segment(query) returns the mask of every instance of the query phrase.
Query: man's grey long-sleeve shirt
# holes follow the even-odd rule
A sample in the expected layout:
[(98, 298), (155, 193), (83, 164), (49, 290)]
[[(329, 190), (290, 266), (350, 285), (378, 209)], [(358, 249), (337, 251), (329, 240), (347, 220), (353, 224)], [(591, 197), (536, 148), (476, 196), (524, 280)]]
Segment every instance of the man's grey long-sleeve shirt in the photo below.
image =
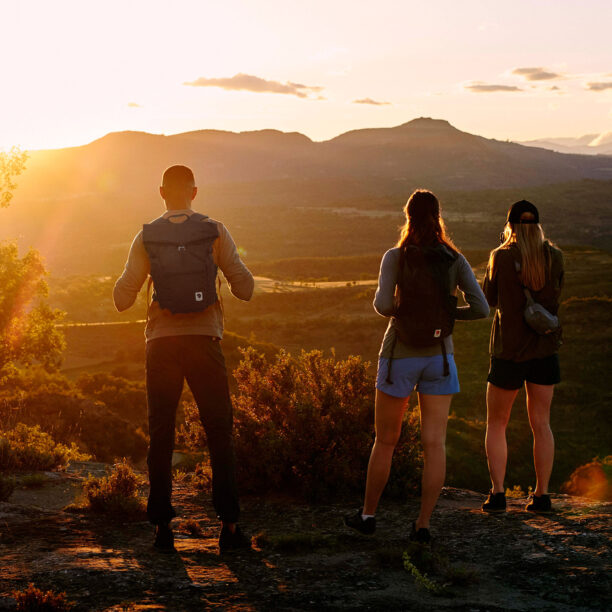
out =
[[(147, 341), (161, 337), (181, 335), (204, 335), (223, 338), (223, 314), (221, 306), (218, 301), (202, 312), (179, 314), (173, 314), (169, 311), (161, 309), (158, 302), (154, 301), (149, 307), (145, 332)], [(254, 278), (240, 258), (233, 239), (223, 224), (206, 217), (202, 222), (215, 223), (220, 234), (213, 244), (213, 259), (227, 280), (232, 294), (239, 299), (247, 301), (251, 298), (254, 288)], [(123, 273), (114, 286), (113, 297), (117, 310), (122, 311), (133, 305), (140, 290), (149, 276), (150, 270), (150, 263), (143, 241), (141, 230), (133, 240)], [(162, 217), (167, 218), (171, 216), (180, 222), (180, 215), (191, 215), (194, 211), (187, 209), (167, 211)]]
[[(489, 305), (468, 262), (462, 254), (458, 254), (456, 261), (452, 264), (449, 270), (449, 293), (455, 295), (458, 288), (463, 294), (467, 305), (456, 309), (456, 320), (469, 320), (487, 317), (489, 313)], [(387, 251), (382, 258), (378, 281), (378, 285), (373, 304), (377, 313), (385, 317), (391, 317), (395, 310), (395, 303), (394, 299), (398, 275), (400, 249), (396, 247)], [(398, 338), (393, 351), (393, 358), (434, 356), (440, 353), (440, 345), (429, 347), (419, 348), (406, 346)], [(391, 319), (385, 333), (379, 355), (386, 358), (391, 357), (391, 351), (396, 333)], [(447, 353), (454, 353), (452, 335), (445, 339)]]

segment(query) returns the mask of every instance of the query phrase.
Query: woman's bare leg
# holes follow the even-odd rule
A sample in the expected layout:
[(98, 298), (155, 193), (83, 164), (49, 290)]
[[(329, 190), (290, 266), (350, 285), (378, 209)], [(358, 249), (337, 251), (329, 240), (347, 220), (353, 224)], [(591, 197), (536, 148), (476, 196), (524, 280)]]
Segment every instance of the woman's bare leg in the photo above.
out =
[(504, 492), (504, 482), (507, 460), (506, 428), (510, 417), (512, 406), (519, 390), (507, 390), (488, 383), (486, 399), (487, 405), (487, 423), (485, 443), (488, 465), (492, 483), (492, 493)]
[(422, 477), (421, 500), (420, 512), (416, 522), (417, 529), (428, 528), (431, 515), (436, 504), (442, 487), (444, 483), (446, 467), (446, 452), (445, 445), (448, 416), (452, 395), (431, 395), (418, 393), (421, 421), (421, 438), (424, 454), (424, 467)]
[(389, 476), (393, 453), (401, 432), (402, 420), (409, 397), (399, 398), (387, 394), (377, 389), (375, 403), (375, 421), (376, 437), (369, 460), (363, 514), (374, 515), (379, 501)]
[(554, 438), (550, 426), (550, 409), (555, 385), (542, 385), (526, 382), (528, 416), (534, 439), (533, 449), (536, 478), (536, 487), (534, 493), (537, 497), (548, 493), (548, 486), (554, 459)]

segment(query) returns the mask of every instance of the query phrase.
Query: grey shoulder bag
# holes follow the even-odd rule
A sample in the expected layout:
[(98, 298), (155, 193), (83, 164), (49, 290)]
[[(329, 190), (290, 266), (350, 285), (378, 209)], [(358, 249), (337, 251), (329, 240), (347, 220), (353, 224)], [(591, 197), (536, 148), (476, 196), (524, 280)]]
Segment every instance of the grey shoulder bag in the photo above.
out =
[[(526, 304), (523, 312), (525, 323), (537, 333), (541, 335), (546, 335), (554, 332), (558, 330), (560, 326), (558, 317), (549, 312), (545, 307), (535, 301), (529, 289), (520, 280), (526, 299)], [(520, 272), (520, 263), (515, 260), (515, 267), (518, 275)]]

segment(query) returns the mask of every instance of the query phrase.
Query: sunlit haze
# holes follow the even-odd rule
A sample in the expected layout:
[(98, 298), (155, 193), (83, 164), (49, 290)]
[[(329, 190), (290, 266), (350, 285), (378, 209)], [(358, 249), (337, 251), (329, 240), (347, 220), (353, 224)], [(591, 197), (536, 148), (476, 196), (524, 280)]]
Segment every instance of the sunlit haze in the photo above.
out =
[(326, 0), (297, 3), (275, 0), (208, 2), (115, 1), (100, 2), (28, 0), (3, 0), (2, 9), (3, 32), (0, 42), (3, 64), (0, 103), (0, 149), (16, 145), (26, 148), (52, 148), (84, 144), (111, 131), (134, 130), (168, 134), (201, 129), (241, 131), (269, 128), (301, 132), (316, 140), (327, 139), (351, 129), (398, 125), (421, 115), (445, 119), (462, 130), (498, 139), (526, 140), (544, 137), (598, 134), (612, 130), (612, 50), (609, 33), (612, 16), (612, 4), (607, 0), (580, 2), (557, 0), (501, 2), (434, 0), (430, 3), (384, 0), (374, 3)]

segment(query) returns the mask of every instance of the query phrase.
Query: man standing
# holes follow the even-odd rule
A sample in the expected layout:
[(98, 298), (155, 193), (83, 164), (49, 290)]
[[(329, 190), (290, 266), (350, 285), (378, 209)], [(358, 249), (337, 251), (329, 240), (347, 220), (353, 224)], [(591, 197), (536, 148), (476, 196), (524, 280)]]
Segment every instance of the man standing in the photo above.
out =
[(164, 172), (160, 189), (167, 211), (152, 223), (145, 224), (132, 243), (125, 269), (115, 285), (113, 295), (116, 310), (123, 311), (132, 306), (144, 282), (150, 274), (154, 290), (147, 314), (146, 330), (146, 380), (150, 443), (147, 459), (150, 485), (147, 513), (149, 520), (156, 526), (154, 547), (163, 552), (174, 552), (174, 536), (169, 523), (176, 514), (171, 504), (172, 479), (171, 464), (175, 432), (175, 416), (185, 379), (193, 393), (207, 438), (212, 470), (212, 490), (213, 504), (222, 524), (219, 540), (220, 552), (250, 546), (250, 542), (237, 525), (240, 512), (235, 474), (235, 459), (233, 443), (233, 416), (224, 357), (219, 343), (223, 333), (223, 312), (217, 296), (215, 283), (219, 267), (227, 280), (232, 294), (241, 300), (250, 300), (254, 287), (253, 277), (240, 258), (231, 236), (223, 224), (193, 211), (190, 206), (197, 193), (193, 172), (186, 166), (174, 165)]

